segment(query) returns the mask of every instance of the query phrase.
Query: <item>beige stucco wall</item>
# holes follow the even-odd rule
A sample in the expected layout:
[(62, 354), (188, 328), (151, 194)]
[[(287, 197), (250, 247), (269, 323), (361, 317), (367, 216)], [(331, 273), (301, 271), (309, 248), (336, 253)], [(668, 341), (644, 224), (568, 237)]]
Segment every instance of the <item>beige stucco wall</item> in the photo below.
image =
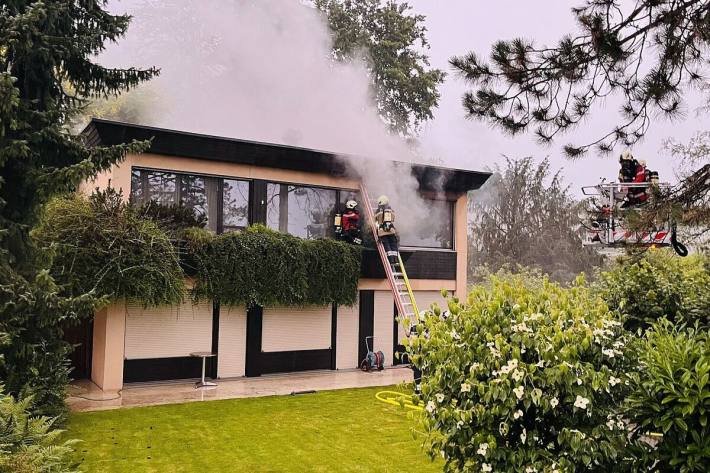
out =
[(94, 319), (91, 380), (104, 391), (117, 391), (123, 388), (124, 339), (125, 335), (125, 306), (121, 303), (116, 303), (104, 308), (97, 312)]
[(263, 308), (262, 334), (262, 351), (267, 352), (324, 349), (331, 348), (331, 329), (332, 307), (305, 308), (288, 307), (282, 308)]
[[(455, 249), (457, 253), (457, 273), (454, 291), (461, 295), (465, 295), (467, 287), (467, 268), (468, 246), (467, 242), (468, 226), (467, 216), (468, 206), (467, 194), (462, 194), (455, 203), (454, 212), (454, 217)], [(448, 287), (443, 287), (446, 289), (452, 289)]]
[(243, 307), (220, 306), (219, 330), (218, 353), (218, 377), (221, 378), (245, 376), (246, 348), (246, 309)]
[(359, 327), (359, 300), (353, 307), (339, 306), (337, 312), (336, 369), (348, 369), (358, 367)]
[(374, 346), (376, 351), (382, 351), (385, 356), (385, 365), (390, 367), (393, 363), (394, 300), (391, 292), (387, 291), (375, 291), (374, 296), (374, 328), (373, 332), (374, 338)]
[(212, 302), (202, 302), (193, 305), (189, 299), (182, 304), (167, 306), (145, 308), (138, 304), (127, 304), (125, 312), (126, 316), (125, 359), (164, 358), (189, 356), (191, 352), (206, 351), (211, 351), (212, 345), (212, 325), (213, 309)]

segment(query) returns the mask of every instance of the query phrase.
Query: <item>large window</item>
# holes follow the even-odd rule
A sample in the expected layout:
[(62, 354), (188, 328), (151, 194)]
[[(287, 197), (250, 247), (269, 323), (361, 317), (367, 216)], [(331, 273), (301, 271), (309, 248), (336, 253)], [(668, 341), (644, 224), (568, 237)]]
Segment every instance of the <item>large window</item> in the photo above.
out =
[(168, 172), (148, 170), (133, 169), (131, 177), (131, 201), (138, 204), (146, 203), (151, 201), (166, 205), (172, 205), (179, 204), (192, 209), (196, 215), (205, 217), (207, 221), (207, 228), (216, 231), (217, 227), (218, 192), (217, 187), (218, 182), (217, 178), (179, 174)]
[(427, 200), (427, 215), (408, 215), (405, 209), (394, 209), (396, 213), (395, 225), (400, 232), (400, 245), (406, 247), (445, 249), (453, 249), (454, 230), (453, 219), (453, 202), (443, 201)]
[(332, 236), (333, 230), (332, 226), (336, 203), (336, 191), (327, 189), (289, 185), (285, 184), (267, 183), (267, 199), (266, 218), (268, 227), (300, 237), (310, 239), (323, 238)]
[(222, 187), (223, 207), (223, 231), (225, 232), (245, 229), (248, 225), (249, 221), (249, 182), (230, 179), (224, 179)]

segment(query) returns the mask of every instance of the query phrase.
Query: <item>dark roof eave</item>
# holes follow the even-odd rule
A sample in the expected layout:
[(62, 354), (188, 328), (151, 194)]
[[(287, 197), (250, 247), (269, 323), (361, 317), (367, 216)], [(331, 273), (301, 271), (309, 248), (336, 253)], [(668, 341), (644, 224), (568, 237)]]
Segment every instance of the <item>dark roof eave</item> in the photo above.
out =
[[(153, 139), (149, 152), (163, 155), (220, 161), (298, 171), (311, 172), (343, 177), (347, 175), (347, 167), (331, 153), (309, 149), (276, 144), (206, 135), (112, 121), (93, 118), (81, 134), (87, 136), (91, 145), (116, 145), (136, 140), (140, 141)], [(490, 173), (398, 162), (398, 164), (410, 167), (413, 173), (418, 180), (422, 191), (441, 191), (459, 194), (479, 188), (490, 177)]]

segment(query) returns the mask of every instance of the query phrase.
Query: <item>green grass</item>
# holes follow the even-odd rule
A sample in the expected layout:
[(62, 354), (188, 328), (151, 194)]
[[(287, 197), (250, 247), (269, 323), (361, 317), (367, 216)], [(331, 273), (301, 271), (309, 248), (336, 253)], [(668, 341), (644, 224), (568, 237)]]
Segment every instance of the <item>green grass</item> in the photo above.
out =
[(390, 472), (428, 472), (441, 471), (441, 462), (431, 462), (420, 447), (421, 439), (412, 434), (416, 421), (408, 416), (404, 409), (382, 403), (373, 397), (383, 387), (322, 392), (297, 396), (282, 396), (204, 402), (71, 414), (66, 436), (83, 440), (76, 447), (78, 461), (86, 472), (287, 472), (331, 472), (335, 471)]

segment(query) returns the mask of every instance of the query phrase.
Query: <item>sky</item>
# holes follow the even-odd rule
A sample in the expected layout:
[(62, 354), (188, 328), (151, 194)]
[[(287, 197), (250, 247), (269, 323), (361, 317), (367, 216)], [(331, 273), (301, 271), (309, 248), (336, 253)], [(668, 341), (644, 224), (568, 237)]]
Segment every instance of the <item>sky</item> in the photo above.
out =
[[(561, 167), (568, 182), (577, 190), (580, 186), (596, 183), (600, 177), (615, 178), (618, 171), (617, 160), (622, 148), (605, 157), (596, 156), (592, 150), (582, 159), (571, 161), (562, 156), (561, 147), (568, 142), (583, 142), (585, 137), (597, 137), (607, 132), (618, 120), (618, 107), (612, 100), (606, 103), (574, 133), (565, 135), (550, 146), (539, 145), (530, 135), (511, 138), (484, 122), (467, 119), (460, 101), (468, 86), (454, 74), (448, 62), (451, 57), (474, 51), (480, 56), (487, 57), (494, 41), (519, 37), (535, 40), (538, 45), (554, 45), (560, 37), (577, 29), (571, 8), (583, 4), (583, 0), (407, 0), (416, 12), (426, 16), (427, 36), (431, 47), (429, 54), (432, 65), (449, 73), (445, 82), (440, 89), (441, 99), (433, 121), (426, 126), (421, 137), (422, 143), (429, 152), (441, 156), (447, 164), (459, 167), (480, 169), (503, 161), (502, 155), (513, 157), (531, 156), (539, 160), (548, 156), (554, 168)], [(663, 151), (663, 141), (672, 137), (685, 143), (695, 132), (710, 129), (708, 115), (699, 115), (695, 112), (702, 103), (698, 95), (692, 94), (686, 104), (684, 119), (671, 122), (660, 116), (653, 123), (645, 139), (631, 149), (636, 157), (646, 160), (650, 168), (658, 170), (662, 180), (673, 180), (672, 160)], [(622, 5), (634, 4), (634, 1), (622, 0)]]
[[(242, 138), (246, 138), (367, 155), (387, 148), (389, 156), (402, 157), (401, 145), (387, 136), (369, 102), (368, 83), (361, 64), (333, 67), (329, 60), (329, 33), (321, 16), (298, 5), (299, 0), (270, 0), (226, 2), (222, 0), (148, 0), (148, 4), (163, 5), (151, 15), (138, 7), (147, 0), (111, 0), (109, 7), (115, 12), (129, 12), (136, 16), (127, 37), (100, 58), (110, 66), (157, 65), (164, 71), (153, 83), (162, 96), (161, 114), (144, 124)], [(548, 156), (555, 171), (560, 168), (576, 194), (581, 186), (595, 184), (602, 176), (612, 180), (617, 176), (619, 148), (611, 156), (599, 157), (592, 150), (583, 158), (571, 162), (562, 156), (561, 147), (568, 142), (584, 143), (607, 133), (618, 121), (618, 100), (608, 99), (574, 132), (547, 146), (539, 145), (530, 134), (511, 138), (487, 123), (467, 118), (460, 101), (468, 86), (450, 69), (449, 58), (472, 51), (485, 57), (496, 40), (521, 37), (535, 40), (538, 45), (550, 45), (577, 28), (570, 10), (585, 0), (407, 0), (417, 13), (425, 15), (431, 65), (449, 73), (440, 88), (441, 100), (432, 120), (424, 126), (420, 139), (424, 153), (447, 166), (484, 171), (510, 157), (531, 156), (539, 161)], [(691, 93), (685, 105), (685, 118), (672, 122), (657, 117), (644, 140), (632, 149), (637, 158), (646, 160), (651, 169), (658, 170), (662, 181), (673, 180), (673, 162), (663, 153), (663, 141), (672, 137), (684, 143), (697, 132), (710, 129), (707, 115), (696, 115), (702, 98)], [(635, 0), (621, 0), (628, 8)]]

